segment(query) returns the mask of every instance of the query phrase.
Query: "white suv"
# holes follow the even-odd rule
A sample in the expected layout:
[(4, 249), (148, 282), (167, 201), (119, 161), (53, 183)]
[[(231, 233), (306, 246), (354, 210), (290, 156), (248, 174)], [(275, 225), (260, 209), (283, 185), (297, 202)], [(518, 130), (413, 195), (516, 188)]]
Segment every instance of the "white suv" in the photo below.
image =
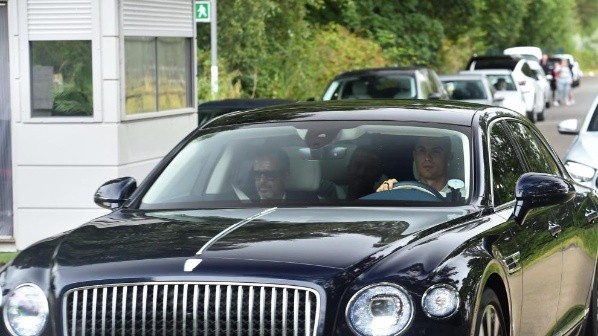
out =
[(511, 70), (513, 77), (521, 87), (526, 105), (526, 115), (532, 122), (544, 120), (544, 112), (546, 105), (546, 98), (544, 92), (544, 88), (538, 83), (537, 76), (530, 66), (527, 60), (521, 57), (510, 55), (489, 55), (485, 56), (475, 56), (471, 57), (467, 65), (466, 70), (478, 70), (501, 69)]

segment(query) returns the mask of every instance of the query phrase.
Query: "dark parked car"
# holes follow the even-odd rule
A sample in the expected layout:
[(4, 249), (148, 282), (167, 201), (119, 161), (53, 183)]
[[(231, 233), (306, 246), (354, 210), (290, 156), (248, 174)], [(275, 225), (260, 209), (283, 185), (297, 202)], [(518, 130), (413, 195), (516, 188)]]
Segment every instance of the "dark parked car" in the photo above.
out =
[[(466, 335), (517, 335), (574, 334), (586, 325), (596, 334), (598, 297), (596, 284), (598, 196), (572, 179), (541, 133), (527, 118), (506, 109), (452, 101), (372, 100), (358, 101), (309, 102), (225, 115), (192, 132), (163, 159), (138, 187), (133, 178), (120, 178), (103, 184), (95, 194), (95, 202), (114, 211), (80, 227), (28, 247), (0, 272), (1, 301), (0, 334), (23, 335)], [(378, 177), (387, 183), (391, 177), (399, 180), (394, 189), (377, 192)], [(430, 182), (442, 179), (443, 189)]]
[(379, 68), (355, 70), (342, 73), (336, 76), (326, 88), (321, 100), (358, 99), (448, 99), (448, 95), (441, 82), (437, 74), (433, 69), (425, 67), (397, 68), (388, 67), (390, 68)]
[(212, 119), (216, 117), (227, 113), (271, 106), (288, 104), (296, 102), (296, 100), (272, 98), (232, 98), (230, 99), (208, 101), (198, 105), (198, 125), (202, 126)]

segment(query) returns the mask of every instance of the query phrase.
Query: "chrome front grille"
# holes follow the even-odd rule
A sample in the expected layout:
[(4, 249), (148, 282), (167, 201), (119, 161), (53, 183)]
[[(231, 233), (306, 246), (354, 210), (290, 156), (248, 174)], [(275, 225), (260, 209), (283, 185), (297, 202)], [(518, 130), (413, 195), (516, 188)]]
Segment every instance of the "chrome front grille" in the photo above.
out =
[(144, 335), (162, 335), (166, 336), (183, 335), (244, 335), (262, 335), (315, 336), (318, 325), (320, 309), (319, 293), (314, 289), (294, 286), (263, 284), (233, 283), (185, 283), (161, 282), (157, 283), (117, 284), (76, 288), (68, 291), (62, 300), (63, 328), (65, 336), (98, 335), (117, 335), (121, 336)]

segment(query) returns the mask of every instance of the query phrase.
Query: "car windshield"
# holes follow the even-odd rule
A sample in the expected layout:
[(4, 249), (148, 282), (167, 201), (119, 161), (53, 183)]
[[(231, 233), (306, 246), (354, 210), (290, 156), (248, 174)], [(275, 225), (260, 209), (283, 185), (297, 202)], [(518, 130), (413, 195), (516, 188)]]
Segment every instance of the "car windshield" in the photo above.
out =
[[(233, 206), (292, 205), (365, 205), (456, 206), (466, 204), (470, 194), (471, 176), (468, 128), (448, 129), (447, 125), (427, 126), (381, 124), (358, 122), (312, 122), (273, 124), (198, 132), (197, 136), (186, 144), (170, 162), (146, 191), (139, 207), (143, 209), (210, 208)], [(391, 178), (399, 181), (398, 188), (384, 192), (375, 192), (378, 187)], [(422, 182), (440, 176), (444, 187), (435, 189)], [(415, 157), (421, 157), (422, 166), (416, 162)]]
[(492, 58), (488, 59), (477, 59), (472, 62), (472, 69), (480, 70), (485, 69), (503, 69), (514, 70), (517, 64), (517, 61), (512, 59), (506, 58)]
[(481, 80), (474, 80), (476, 79), (468, 80), (454, 80), (442, 79), (443, 84), (445, 88), (449, 94), (450, 99), (461, 100), (479, 100), (488, 99), (485, 89)]
[(373, 75), (341, 78), (334, 81), (330, 84), (323, 97), (323, 100), (354, 99), (408, 99), (417, 97), (417, 89), (415, 77), (407, 74), (389, 74), (385, 75), (379, 74)]

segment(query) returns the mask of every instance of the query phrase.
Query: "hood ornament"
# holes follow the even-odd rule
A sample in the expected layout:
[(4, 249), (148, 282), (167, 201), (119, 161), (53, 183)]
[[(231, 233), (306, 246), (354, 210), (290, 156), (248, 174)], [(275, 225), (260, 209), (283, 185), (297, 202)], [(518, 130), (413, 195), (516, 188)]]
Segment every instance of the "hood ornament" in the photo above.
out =
[(274, 207), (265, 210), (255, 215), (249, 217), (241, 221), (230, 226), (219, 233), (211, 239), (201, 248), (196, 253), (195, 258), (191, 258), (186, 260), (184, 264), (184, 272), (190, 272), (194, 270), (202, 261), (202, 259), (198, 258), (205, 251), (223, 237), (240, 227), (249, 222), (257, 218), (261, 217), (270, 213), (276, 210), (278, 208)]

